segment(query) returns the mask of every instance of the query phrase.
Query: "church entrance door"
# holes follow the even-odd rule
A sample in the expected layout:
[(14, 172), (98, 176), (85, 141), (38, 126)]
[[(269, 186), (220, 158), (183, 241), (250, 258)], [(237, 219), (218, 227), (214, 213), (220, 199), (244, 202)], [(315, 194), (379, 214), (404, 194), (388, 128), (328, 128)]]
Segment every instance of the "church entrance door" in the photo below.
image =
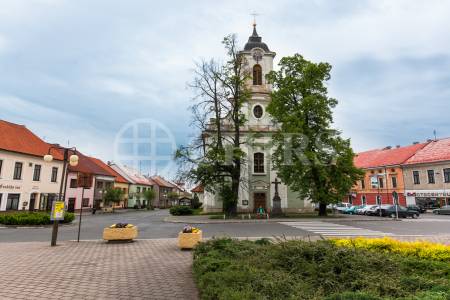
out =
[(254, 213), (260, 207), (262, 207), (266, 212), (266, 193), (257, 192), (253, 194), (254, 202)]

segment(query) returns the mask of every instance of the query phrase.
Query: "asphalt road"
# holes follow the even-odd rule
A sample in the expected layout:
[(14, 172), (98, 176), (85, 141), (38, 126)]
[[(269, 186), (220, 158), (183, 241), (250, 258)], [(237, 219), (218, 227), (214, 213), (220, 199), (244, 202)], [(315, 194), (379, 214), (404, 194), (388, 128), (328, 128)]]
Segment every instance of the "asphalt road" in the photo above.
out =
[[(172, 223), (164, 222), (164, 218), (168, 215), (168, 210), (158, 210), (154, 211), (132, 211), (111, 214), (83, 215), (81, 234), (81, 240), (101, 239), (103, 228), (118, 222), (131, 223), (137, 225), (139, 229), (139, 238), (143, 239), (164, 238), (175, 238), (184, 224), (178, 223)], [(373, 220), (363, 221), (339, 220), (332, 220), (324, 222), (318, 222), (333, 232), (339, 232), (342, 228), (365, 231), (374, 231), (399, 235), (419, 235), (429, 236), (450, 235), (450, 216), (438, 216), (428, 213), (423, 215), (418, 219), (410, 219), (398, 221), (385, 218), (381, 221), (376, 216)], [(295, 236), (315, 235), (314, 230), (301, 228), (306, 221), (316, 222), (312, 219), (302, 221), (294, 227), (294, 222), (286, 218), (287, 223), (283, 224), (271, 222), (249, 223), (205, 224), (198, 225), (203, 231), (205, 237), (219, 236), (248, 237)], [(35, 228), (22, 228), (0, 227), (0, 242), (49, 241), (51, 236), (51, 227)], [(59, 230), (58, 240), (76, 240), (78, 227), (78, 216), (76, 221), (69, 225), (60, 225)]]

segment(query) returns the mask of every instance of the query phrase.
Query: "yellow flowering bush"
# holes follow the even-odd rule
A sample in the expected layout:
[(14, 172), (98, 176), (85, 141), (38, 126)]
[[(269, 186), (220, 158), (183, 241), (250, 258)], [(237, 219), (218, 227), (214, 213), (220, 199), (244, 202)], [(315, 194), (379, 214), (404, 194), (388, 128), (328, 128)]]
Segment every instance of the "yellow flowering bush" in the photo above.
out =
[(450, 246), (425, 241), (405, 242), (386, 237), (382, 238), (361, 238), (347, 239), (335, 239), (331, 241), (336, 245), (341, 247), (360, 248), (381, 252), (394, 253), (406, 256), (410, 256), (440, 261), (450, 261)]

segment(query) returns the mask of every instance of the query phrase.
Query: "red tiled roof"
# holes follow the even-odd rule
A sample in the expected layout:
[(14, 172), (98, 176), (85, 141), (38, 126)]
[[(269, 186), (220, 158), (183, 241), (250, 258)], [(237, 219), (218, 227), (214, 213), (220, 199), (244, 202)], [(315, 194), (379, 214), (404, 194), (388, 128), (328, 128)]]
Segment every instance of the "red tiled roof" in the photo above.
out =
[(204, 192), (204, 188), (201, 184), (199, 185), (198, 185), (192, 189), (191, 188), (191, 192), (196, 193), (202, 193)]
[(91, 160), (101, 168), (110, 174), (110, 175), (115, 177), (115, 181), (119, 183), (131, 183), (127, 180), (117, 172), (108, 165), (104, 163), (104, 162), (97, 158), (91, 157), (89, 157)]
[(177, 187), (173, 184), (167, 181), (161, 177), (157, 175), (153, 176), (151, 178), (156, 184), (156, 185), (164, 187), (174, 188)]
[[(4, 150), (9, 151), (43, 157), (44, 155), (48, 154), (49, 149), (50, 145), (42, 140), (32, 132), (23, 125), (11, 123), (0, 119), (0, 149)], [(51, 154), (53, 155), (55, 160), (62, 160), (63, 156), (57, 151), (52, 150)]]
[(445, 138), (438, 140), (429, 142), (426, 146), (417, 152), (404, 163), (408, 164), (427, 163), (441, 161), (450, 161), (450, 138)]
[(78, 165), (76, 166), (70, 166), (69, 164), (69, 171), (74, 172), (79, 172), (92, 174), (97, 175), (109, 176), (114, 177), (109, 172), (105, 170), (101, 167), (90, 157), (85, 155), (78, 151), (77, 152), (76, 154), (79, 158)]
[(427, 145), (427, 143), (420, 143), (403, 147), (388, 149), (377, 149), (359, 153), (355, 156), (354, 161), (355, 166), (361, 168), (373, 168), (377, 167), (398, 165), (402, 164), (412, 156), (418, 151)]
[(134, 169), (130, 167), (126, 166), (120, 166), (116, 165), (123, 173), (126, 177), (128, 177), (132, 182), (130, 183), (133, 183), (141, 185), (152, 186), (154, 183), (151, 179), (144, 176)]

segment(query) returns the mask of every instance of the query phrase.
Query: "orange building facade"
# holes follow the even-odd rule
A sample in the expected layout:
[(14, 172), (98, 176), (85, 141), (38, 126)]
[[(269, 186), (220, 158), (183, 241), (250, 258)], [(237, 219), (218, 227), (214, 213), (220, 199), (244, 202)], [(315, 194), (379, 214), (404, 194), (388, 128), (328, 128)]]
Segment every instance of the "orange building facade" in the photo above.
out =
[(363, 169), (365, 173), (364, 178), (354, 186), (346, 201), (356, 205), (370, 204), (395, 204), (396, 202), (402, 205), (406, 205), (405, 187), (403, 169), (402, 165), (418, 151), (427, 145), (427, 143), (415, 143), (415, 144), (403, 147), (398, 146), (394, 148), (389, 147), (358, 153), (354, 160), (355, 166)]

